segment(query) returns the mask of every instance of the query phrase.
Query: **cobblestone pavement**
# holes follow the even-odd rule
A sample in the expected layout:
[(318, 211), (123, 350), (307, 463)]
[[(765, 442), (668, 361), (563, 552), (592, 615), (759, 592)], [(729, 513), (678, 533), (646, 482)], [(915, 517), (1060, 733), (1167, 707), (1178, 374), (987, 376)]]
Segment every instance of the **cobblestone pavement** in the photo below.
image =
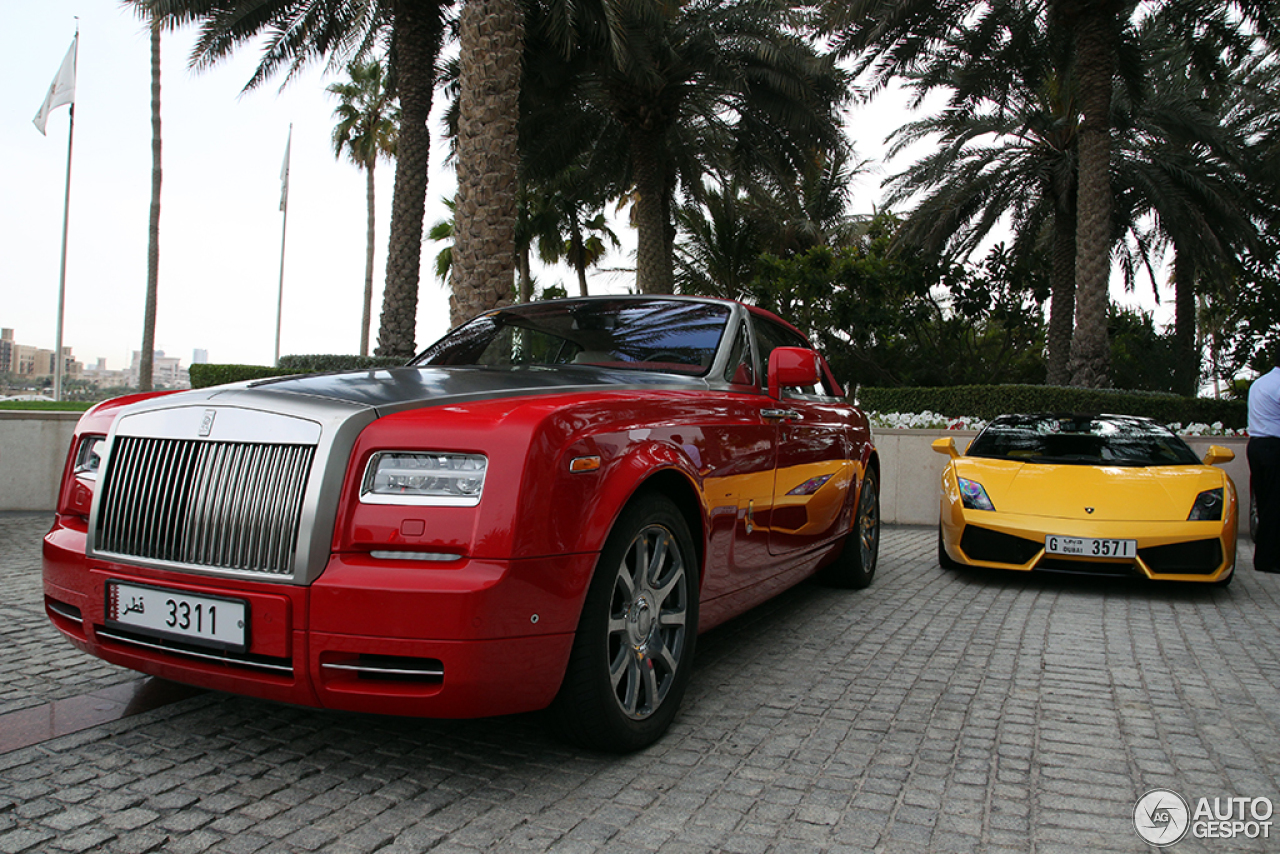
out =
[[(549, 738), (538, 715), (470, 722), (424, 721), (319, 712), (211, 693), (0, 755), (0, 852), (480, 852), (739, 852), (1148, 852), (1132, 825), (1136, 799), (1151, 788), (1168, 787), (1188, 798), (1280, 798), (1280, 577), (1254, 574), (1244, 556), (1239, 579), (1227, 590), (939, 570), (933, 529), (898, 527), (885, 530), (879, 573), (871, 590), (850, 593), (807, 583), (700, 639), (695, 677), (682, 713), (665, 739), (643, 752), (619, 758), (578, 751)], [(20, 709), (136, 677), (76, 652), (44, 623), (39, 597), (38, 544), (47, 520), (31, 515), (0, 515), (0, 577), (8, 594), (3, 605), (3, 709)], [(1280, 841), (1188, 837), (1172, 851), (1275, 851)]]

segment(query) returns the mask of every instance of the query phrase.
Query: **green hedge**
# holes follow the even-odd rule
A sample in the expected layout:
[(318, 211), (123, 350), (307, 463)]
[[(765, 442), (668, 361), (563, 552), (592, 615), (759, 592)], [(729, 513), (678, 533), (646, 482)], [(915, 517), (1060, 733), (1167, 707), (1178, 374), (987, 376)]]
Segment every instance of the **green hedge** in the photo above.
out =
[(860, 388), (857, 393), (858, 404), (866, 410), (881, 413), (908, 413), (930, 411), (946, 417), (976, 417), (988, 420), (1002, 414), (1020, 412), (1099, 412), (1145, 416), (1164, 423), (1221, 423), (1226, 428), (1241, 429), (1247, 425), (1247, 406), (1244, 401), (1189, 398), (1163, 393), (1088, 389), (1054, 386), (1022, 385), (996, 385), (931, 388)]
[(0, 410), (35, 411), (85, 411), (94, 404), (90, 401), (14, 401), (0, 400)]
[(280, 357), (279, 367), (283, 370), (287, 368), (290, 373), (315, 373), (362, 369), (404, 366), (407, 360), (400, 357), (389, 357), (346, 355), (293, 355)]
[(348, 355), (293, 355), (281, 357), (279, 367), (229, 364), (192, 364), (189, 371), (192, 388), (199, 388), (258, 379), (301, 374), (402, 366), (406, 360), (398, 357), (383, 357)]
[(238, 382), (295, 374), (296, 372), (268, 366), (229, 364), (192, 364), (189, 368), (191, 387), (195, 389)]

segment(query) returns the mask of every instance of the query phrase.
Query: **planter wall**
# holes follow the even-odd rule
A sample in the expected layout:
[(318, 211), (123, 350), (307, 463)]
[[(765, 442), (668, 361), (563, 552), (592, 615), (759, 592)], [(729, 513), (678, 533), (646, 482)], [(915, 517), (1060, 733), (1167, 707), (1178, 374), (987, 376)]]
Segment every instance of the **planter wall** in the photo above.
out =
[[(0, 511), (31, 511), (52, 512), (56, 504), (58, 483), (79, 414), (71, 412), (0, 412)], [(906, 429), (875, 431), (875, 439), (882, 465), (882, 517), (885, 523), (934, 526), (938, 520), (938, 484), (947, 458), (931, 450), (931, 442), (940, 437), (953, 437), (962, 451), (976, 434), (972, 431)], [(1247, 532), (1245, 513), (1247, 506), (1248, 468), (1245, 456), (1246, 438), (1186, 437), (1192, 448), (1201, 456), (1212, 443), (1234, 450), (1237, 459), (1222, 466), (1233, 479), (1242, 496), (1241, 530)]]

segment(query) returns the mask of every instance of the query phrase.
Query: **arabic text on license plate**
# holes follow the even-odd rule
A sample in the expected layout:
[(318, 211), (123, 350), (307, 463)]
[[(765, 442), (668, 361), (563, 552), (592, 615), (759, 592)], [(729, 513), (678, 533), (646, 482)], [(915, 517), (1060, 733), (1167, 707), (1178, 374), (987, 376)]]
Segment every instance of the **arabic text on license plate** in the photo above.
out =
[(108, 624), (131, 629), (143, 634), (183, 641), (194, 644), (243, 653), (247, 647), (248, 606), (245, 601), (192, 594), (181, 591), (111, 581), (106, 584), (106, 619)]
[(1075, 556), (1111, 558), (1134, 558), (1137, 553), (1137, 541), (1130, 539), (1114, 539), (1082, 538), (1051, 535), (1045, 537), (1045, 553)]

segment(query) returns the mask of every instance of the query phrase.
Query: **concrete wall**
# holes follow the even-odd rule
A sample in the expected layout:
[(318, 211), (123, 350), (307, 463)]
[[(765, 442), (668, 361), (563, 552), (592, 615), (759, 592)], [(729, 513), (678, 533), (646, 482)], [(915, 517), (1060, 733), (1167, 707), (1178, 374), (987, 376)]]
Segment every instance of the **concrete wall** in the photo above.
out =
[(81, 414), (76, 412), (0, 411), (0, 511), (51, 511), (55, 508), (59, 483), (76, 424)]
[[(52, 511), (56, 503), (58, 483), (79, 413), (52, 412), (0, 412), (0, 511)], [(874, 435), (881, 460), (882, 480), (881, 492), (883, 521), (896, 524), (935, 525), (938, 519), (938, 494), (941, 472), (948, 458), (931, 450), (931, 442), (940, 437), (953, 437), (962, 451), (976, 434), (971, 431), (923, 430), (877, 430)], [(1201, 457), (1212, 443), (1234, 450), (1237, 459), (1221, 466), (1233, 479), (1241, 493), (1242, 529), (1247, 531), (1245, 512), (1247, 505), (1248, 469), (1245, 457), (1246, 439), (1219, 437), (1207, 439), (1188, 437), (1189, 444)]]

